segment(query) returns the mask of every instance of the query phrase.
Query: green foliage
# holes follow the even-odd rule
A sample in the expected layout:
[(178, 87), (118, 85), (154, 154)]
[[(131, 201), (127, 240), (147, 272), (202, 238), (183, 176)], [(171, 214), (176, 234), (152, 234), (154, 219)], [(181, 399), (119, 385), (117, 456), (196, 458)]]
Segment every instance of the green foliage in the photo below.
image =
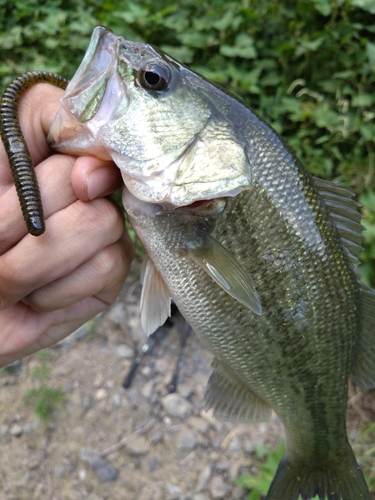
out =
[(267, 446), (258, 447), (255, 452), (254, 457), (251, 461), (251, 465), (256, 467), (260, 470), (258, 474), (247, 473), (237, 478), (236, 483), (242, 488), (246, 490), (251, 490), (248, 496), (248, 500), (261, 500), (267, 493), (270, 485), (276, 473), (277, 467), (285, 452), (285, 442), (281, 441), (273, 451)]
[(375, 423), (367, 420), (365, 420), (363, 429), (356, 438), (356, 441), (353, 447), (359, 464), (366, 478), (369, 488), (371, 492), (375, 491), (375, 446), (371, 446), (370, 443), (374, 443), (375, 437)]
[(64, 392), (60, 389), (55, 389), (47, 385), (51, 370), (47, 363), (47, 359), (52, 355), (47, 351), (42, 351), (36, 355), (41, 359), (41, 363), (32, 370), (32, 378), (37, 382), (38, 386), (27, 391), (24, 397), (25, 403), (33, 405), (35, 412), (42, 422), (48, 422), (51, 418), (55, 410), (63, 404), (66, 398)]
[(364, 247), (364, 252), (362, 253), (361, 258), (363, 265), (359, 267), (359, 271), (364, 282), (369, 285), (375, 283), (375, 191), (368, 191), (360, 195), (360, 201), (363, 206), (364, 219), (362, 220), (362, 224), (365, 228), (364, 235), (366, 239)]
[[(373, 0), (304, 0), (276, 2), (272, 0), (257, 1), (251, 0), (206, 2), (202, 0), (165, 1), (159, 0), (121, 0), (114, 2), (106, 0), (0, 0), (0, 91), (18, 74), (31, 69), (52, 70), (70, 79), (81, 60), (94, 25), (105, 25), (126, 38), (155, 44), (237, 96), (254, 109), (279, 132), (310, 172), (322, 178), (333, 179), (357, 193), (375, 192), (374, 172), (375, 110), (375, 42), (375, 9)], [(367, 266), (362, 273), (365, 280), (375, 285), (373, 259), (365, 257)]]

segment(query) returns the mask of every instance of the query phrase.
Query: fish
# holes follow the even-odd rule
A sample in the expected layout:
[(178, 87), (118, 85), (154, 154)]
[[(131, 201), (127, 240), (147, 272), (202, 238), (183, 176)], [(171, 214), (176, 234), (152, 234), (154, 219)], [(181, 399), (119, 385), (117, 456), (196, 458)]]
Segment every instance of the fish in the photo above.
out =
[(50, 145), (62, 153), (95, 155), (103, 159), (112, 159), (121, 170), (124, 183), (122, 202), (133, 228), (148, 254), (142, 277), (141, 322), (146, 334), (150, 334), (169, 317), (171, 297), (193, 329), (214, 356), (205, 396), (205, 409), (213, 409), (215, 417), (242, 422), (262, 422), (275, 412), (285, 427), (286, 450), (265, 499), (270, 500), (324, 499), (335, 500), (371, 500), (369, 491), (346, 434), (346, 412), (349, 376), (363, 390), (375, 387), (375, 292), (360, 281), (357, 268), (363, 241), (360, 210), (351, 192), (328, 181), (312, 177), (269, 125), (237, 99), (150, 44), (126, 40), (103, 27), (96, 27), (83, 60), (68, 86), (49, 134)]

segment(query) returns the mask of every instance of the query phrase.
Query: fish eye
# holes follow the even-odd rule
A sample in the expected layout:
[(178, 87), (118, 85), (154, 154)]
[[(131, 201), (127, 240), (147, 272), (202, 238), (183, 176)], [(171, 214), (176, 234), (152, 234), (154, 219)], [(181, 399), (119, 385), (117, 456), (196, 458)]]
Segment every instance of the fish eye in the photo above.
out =
[(168, 68), (164, 66), (160, 65), (153, 65), (145, 68), (139, 71), (137, 79), (141, 87), (142, 87), (146, 90), (166, 90), (171, 78), (171, 74)]

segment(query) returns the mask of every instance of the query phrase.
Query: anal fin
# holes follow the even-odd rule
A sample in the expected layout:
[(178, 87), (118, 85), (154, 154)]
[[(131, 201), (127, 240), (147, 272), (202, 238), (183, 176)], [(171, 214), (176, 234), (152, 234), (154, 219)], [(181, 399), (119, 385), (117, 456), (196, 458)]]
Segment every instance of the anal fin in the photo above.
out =
[(205, 409), (213, 408), (215, 417), (244, 423), (265, 421), (270, 418), (272, 411), (268, 404), (252, 391), (235, 375), (225, 367), (215, 358), (212, 365), (214, 369), (209, 379), (205, 396)]

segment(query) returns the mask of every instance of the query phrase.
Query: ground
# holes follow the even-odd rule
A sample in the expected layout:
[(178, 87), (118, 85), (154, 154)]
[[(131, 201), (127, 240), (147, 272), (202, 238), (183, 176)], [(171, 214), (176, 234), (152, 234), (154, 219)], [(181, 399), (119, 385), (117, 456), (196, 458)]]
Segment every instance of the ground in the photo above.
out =
[[(176, 393), (170, 395), (168, 390), (179, 353), (184, 323), (180, 316), (174, 316), (172, 326), (163, 328), (151, 353), (145, 356), (128, 390), (121, 386), (144, 340), (139, 319), (139, 305), (140, 287), (136, 273), (137, 265), (133, 269), (119, 298), (111, 308), (54, 348), (48, 350), (49, 355), (44, 359), (37, 355), (26, 358), (11, 370), (3, 370), (0, 379), (0, 441), (2, 452), (0, 456), (0, 500), (50, 499), (55, 500), (101, 499), (150, 500), (178, 500), (247, 499), (247, 494), (234, 483), (239, 474), (250, 471), (255, 475), (258, 471), (253, 459), (254, 451), (267, 443), (275, 447), (284, 433), (276, 415), (269, 422), (256, 425), (240, 425), (219, 421), (203, 410), (203, 397), (212, 358), (193, 333), (188, 338)], [(44, 383), (56, 390), (63, 389), (66, 403), (54, 411), (49, 423), (43, 424), (35, 413), (33, 405), (24, 403), (26, 391), (41, 385), (33, 376), (43, 363), (51, 369)], [(359, 419), (371, 418), (371, 400), (361, 409), (358, 404), (362, 397), (354, 395), (352, 399), (350, 437), (355, 439), (360, 428)]]

